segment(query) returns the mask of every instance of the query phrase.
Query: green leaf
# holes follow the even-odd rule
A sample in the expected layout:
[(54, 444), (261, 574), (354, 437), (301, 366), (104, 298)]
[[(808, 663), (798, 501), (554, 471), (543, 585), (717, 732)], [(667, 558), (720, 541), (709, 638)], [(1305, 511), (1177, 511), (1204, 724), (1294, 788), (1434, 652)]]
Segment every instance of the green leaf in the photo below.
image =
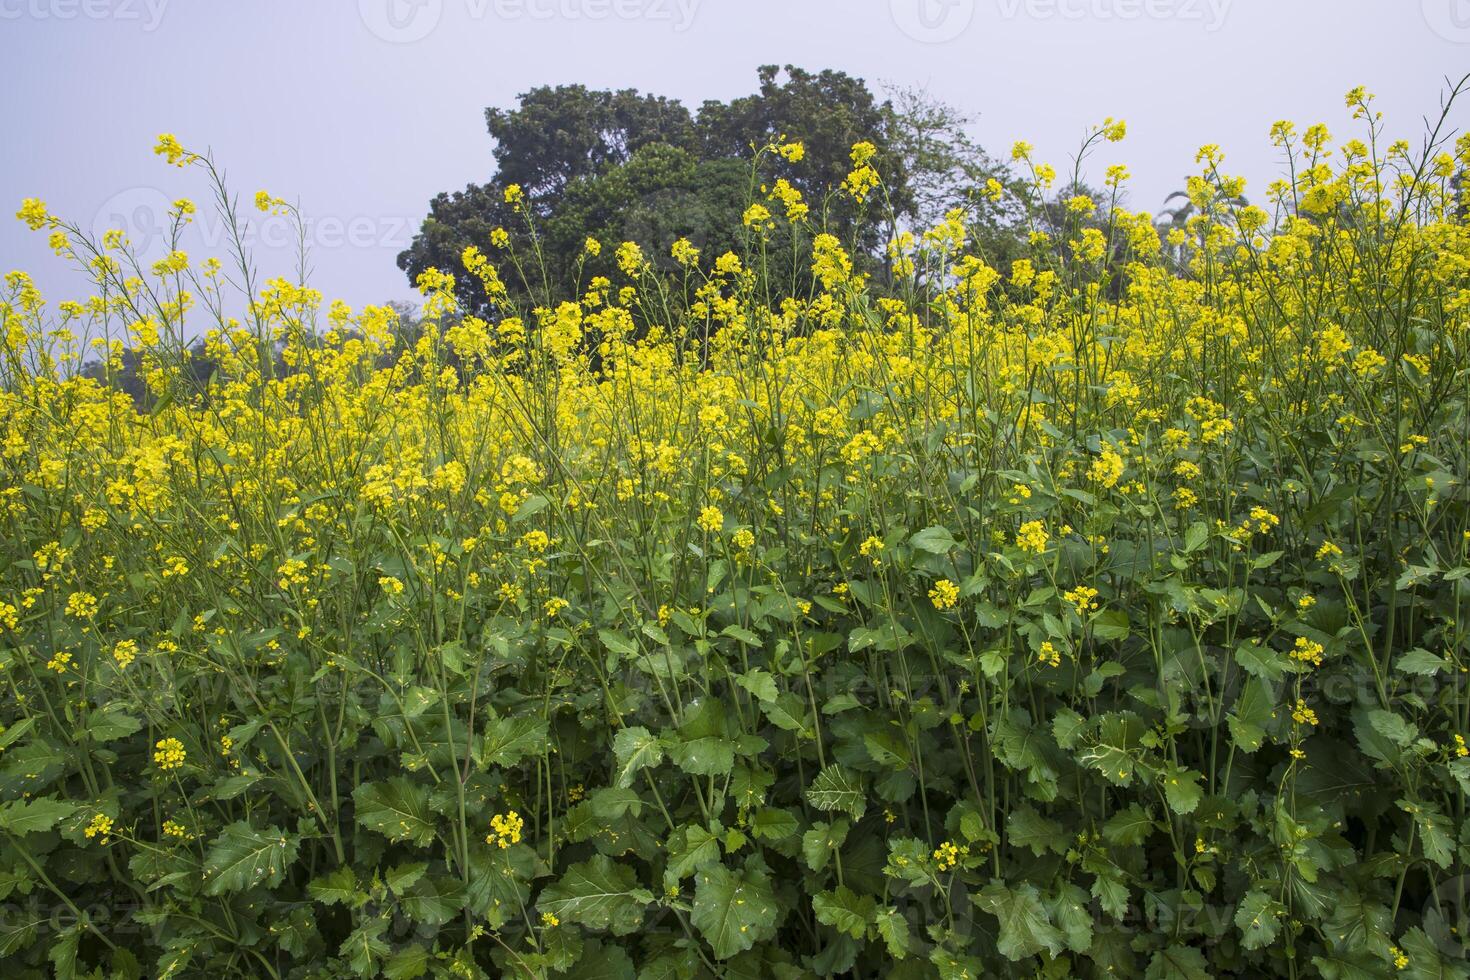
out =
[(521, 523), (538, 513), (549, 505), (548, 499), (540, 495), (534, 495), (527, 498), (520, 506), (512, 517), (510, 521), (514, 524)]
[(412, 862), (407, 864), (399, 865), (384, 872), (383, 881), (394, 894), (402, 894), (424, 877), (428, 869), (428, 862)]
[(1406, 748), (1413, 743), (1418, 736), (1418, 728), (1392, 712), (1381, 710), (1373, 710), (1367, 713), (1370, 724), (1376, 732), (1389, 740), (1400, 748)]
[(1093, 939), (1093, 918), (1087, 893), (1074, 884), (1065, 883), (1059, 886), (1056, 896), (1046, 903), (1054, 921), (1064, 935), (1068, 949), (1078, 953), (1085, 953), (1090, 949)]
[(1209, 534), (1208, 526), (1203, 522), (1194, 522), (1186, 529), (1184, 545), (1185, 554), (1197, 551), (1205, 545)]
[(672, 761), (687, 773), (708, 776), (729, 774), (733, 766), (737, 744), (731, 737), (724, 702), (716, 697), (704, 700), (689, 714), (676, 732), (663, 735), (663, 742)]
[(673, 736), (668, 745), (669, 755), (673, 762), (686, 772), (696, 775), (710, 776), (728, 774), (733, 766), (735, 754), (735, 744), (728, 739), (716, 736), (693, 738)]
[(1287, 657), (1270, 647), (1261, 645), (1252, 641), (1238, 645), (1234, 655), (1238, 664), (1251, 675), (1266, 681), (1276, 681), (1282, 677), (1288, 665)]
[(786, 731), (797, 732), (806, 737), (814, 737), (813, 731), (807, 720), (807, 703), (788, 691), (780, 693), (774, 700), (760, 702), (760, 709), (767, 719), (779, 728)]
[(488, 724), (483, 740), (476, 745), (475, 761), (481, 766), (511, 767), (527, 756), (540, 756), (545, 752), (548, 736), (548, 726), (544, 719), (531, 714), (520, 714), (512, 717), (500, 718), (492, 716)]
[(258, 830), (245, 821), (238, 821), (225, 827), (211, 845), (205, 856), (203, 868), (206, 894), (213, 896), (244, 890), (262, 884), (272, 886), (279, 883), (295, 860), (299, 849), (299, 838), (285, 833), (275, 826)]
[(1266, 733), (1265, 726), (1270, 722), (1273, 708), (1273, 695), (1267, 682), (1258, 678), (1253, 678), (1246, 681), (1241, 693), (1235, 702), (1233, 711), (1226, 720), (1233, 741), (1238, 748), (1249, 754), (1258, 750), (1264, 741)]
[(1008, 842), (1015, 847), (1027, 847), (1038, 858), (1048, 851), (1058, 854), (1065, 854), (1071, 842), (1062, 825), (1058, 822), (1043, 816), (1029, 805), (1020, 804), (1003, 823)]
[(759, 649), (764, 644), (759, 635), (747, 628), (733, 624), (724, 628), (719, 635), (730, 637), (747, 646)]
[(391, 921), (388, 917), (368, 918), (344, 940), (338, 952), (344, 957), (355, 975), (363, 977), (376, 975), (378, 962), (390, 953), (390, 947), (382, 938)]
[(78, 808), (75, 804), (50, 798), (40, 798), (29, 801), (13, 801), (0, 805), (0, 829), (15, 835), (46, 831), (73, 813)]
[(228, 776), (214, 785), (208, 797), (218, 801), (227, 801), (238, 797), (257, 783), (262, 779), (262, 775), (253, 773), (249, 775), (239, 774)]
[(748, 869), (733, 872), (721, 864), (699, 872), (693, 907), (690, 920), (713, 949), (716, 959), (727, 959), (774, 936), (778, 909), (769, 881), (761, 871)]
[(560, 879), (543, 890), (537, 903), (537, 908), (565, 922), (573, 922), (598, 931), (609, 930), (616, 935), (627, 935), (638, 930), (643, 923), (645, 907), (653, 902), (653, 893), (639, 886), (633, 868), (613, 862), (608, 856), (597, 854), (587, 861), (572, 865)]
[(1234, 920), (1236, 925), (1242, 932), (1242, 944), (1245, 949), (1258, 949), (1269, 945), (1275, 941), (1280, 931), (1280, 920), (1285, 911), (1285, 907), (1262, 891), (1254, 890), (1247, 894), (1238, 907)]
[(619, 730), (613, 739), (613, 751), (619, 765), (616, 783), (619, 787), (628, 788), (632, 786), (635, 774), (642, 769), (656, 767), (663, 761), (664, 753), (661, 741), (644, 727), (628, 727)]
[(1454, 860), (1455, 840), (1454, 826), (1436, 803), (1400, 799), (1398, 803), (1400, 807), (1412, 816), (1419, 831), (1419, 840), (1426, 857), (1442, 868), (1448, 868)]
[(830, 823), (823, 821), (816, 821), (811, 828), (802, 835), (802, 853), (807, 866), (814, 871), (821, 871), (828, 863), (832, 855), (845, 841), (850, 828), (849, 822), (843, 818)]
[(79, 943), (84, 928), (78, 924), (61, 930), (51, 942), (47, 955), (54, 967), (55, 980), (73, 980), (77, 977), (76, 964)]
[(751, 832), (755, 838), (771, 841), (778, 841), (786, 839), (796, 834), (800, 825), (796, 816), (788, 810), (776, 808), (763, 808), (754, 812), (750, 818)]
[(636, 642), (622, 635), (606, 629), (601, 629), (598, 634), (599, 638), (604, 646), (615, 653), (629, 657), (634, 657), (640, 652)]
[(777, 698), (778, 690), (775, 679), (769, 672), (759, 669), (752, 669), (735, 678), (738, 685), (750, 693), (760, 702), (772, 702)]
[(910, 950), (911, 934), (907, 920), (897, 911), (890, 908), (877, 914), (874, 923), (891, 956), (897, 959), (903, 959)]
[(1106, 841), (1119, 846), (1133, 846), (1143, 843), (1154, 830), (1154, 823), (1150, 814), (1137, 803), (1132, 803), (1127, 808), (1116, 813), (1104, 824), (1102, 832)]
[(423, 946), (415, 944), (401, 948), (391, 956), (383, 966), (383, 976), (391, 980), (415, 980), (428, 972), (429, 953)]
[(91, 717), (88, 722), (87, 729), (92, 738), (100, 743), (104, 743), (129, 736), (139, 731), (142, 727), (141, 721), (119, 709), (110, 708)]
[(464, 882), (446, 877), (430, 877), (416, 883), (407, 894), (399, 896), (400, 907), (414, 922), (422, 927), (437, 929), (458, 915), (465, 905), (468, 895)]
[(916, 533), (911, 537), (909, 542), (911, 546), (917, 549), (935, 554), (946, 554), (959, 545), (956, 541), (949, 530), (945, 527), (936, 525), (924, 529)]
[(854, 820), (860, 819), (866, 807), (865, 790), (860, 777), (839, 765), (829, 765), (818, 774), (807, 789), (807, 801), (815, 808), (826, 811), (841, 811), (850, 814)]
[(351, 866), (344, 865), (308, 883), (307, 892), (314, 900), (328, 905), (339, 904), (349, 907), (356, 907), (367, 901), (368, 896), (360, 891), (356, 875)]
[(1045, 951), (1054, 957), (1060, 954), (1066, 945), (1063, 933), (1053, 925), (1036, 888), (1028, 883), (1012, 889), (996, 881), (971, 898), (977, 907), (995, 916), (999, 923), (997, 950), (1009, 960), (1018, 961)]
[(670, 835), (667, 850), (669, 857), (665, 872), (666, 881), (677, 882), (700, 869), (719, 862), (721, 855), (718, 837), (699, 825), (691, 824), (680, 828)]
[(1145, 980), (1213, 980), (1205, 956), (1197, 949), (1181, 945), (1172, 945), (1153, 955), (1145, 974)]
[(1160, 774), (1169, 808), (1179, 814), (1194, 813), (1204, 793), (1198, 784), (1203, 775), (1195, 771), (1179, 767), (1171, 763), (1166, 766)]
[(876, 906), (875, 898), (868, 895), (859, 896), (845, 886), (839, 886), (836, 890), (819, 892), (812, 899), (813, 911), (818, 921), (856, 939), (862, 939), (874, 917)]
[(1415, 648), (1399, 656), (1394, 662), (1395, 669), (1403, 673), (1420, 676), (1431, 676), (1449, 669), (1450, 665), (1445, 659), (1421, 648)]
[(435, 832), (434, 817), (430, 809), (428, 788), (405, 776), (396, 776), (384, 782), (362, 784), (353, 793), (358, 824), (383, 835), (394, 841), (408, 840), (420, 846), (428, 845), (433, 839)]
[(1104, 641), (1118, 641), (1126, 639), (1131, 632), (1128, 614), (1123, 610), (1102, 610), (1094, 615), (1090, 621), (1089, 626), (1095, 638)]

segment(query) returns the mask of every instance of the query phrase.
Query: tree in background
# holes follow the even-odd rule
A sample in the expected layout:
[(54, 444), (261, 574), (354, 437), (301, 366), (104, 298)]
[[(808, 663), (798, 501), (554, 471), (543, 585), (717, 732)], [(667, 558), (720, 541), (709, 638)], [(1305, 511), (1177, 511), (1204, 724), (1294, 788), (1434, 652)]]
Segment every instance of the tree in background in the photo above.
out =
[[(863, 80), (832, 69), (815, 72), (767, 65), (758, 70), (759, 91), (729, 102), (707, 101), (693, 114), (677, 101), (629, 90), (596, 92), (578, 84), (536, 88), (522, 95), (516, 107), (485, 112), (498, 170), (487, 182), (435, 197), (418, 236), (397, 260), (412, 280), (430, 267), (461, 274), (463, 250), (471, 244), (486, 249), (496, 228), (519, 230), (523, 220), (503, 199), (508, 186), (520, 185), (539, 236), (540, 267), (519, 269), (523, 281), (508, 284), (542, 302), (575, 290), (578, 278), (612, 273), (612, 249), (590, 257), (582, 247), (589, 235), (606, 244), (635, 240), (653, 260), (664, 262), (675, 239), (688, 238), (710, 259), (737, 245), (741, 235), (741, 215), (752, 194), (751, 150), (784, 135), (805, 145), (804, 161), (770, 160), (766, 177), (787, 179), (812, 205), (826, 229), (847, 242), (859, 260), (881, 266), (884, 230), (877, 222), (858, 222), (859, 207), (851, 198), (833, 194), (850, 169), (849, 151), (856, 142), (871, 142), (877, 150), (874, 164), (883, 176), (888, 200), (867, 205), (892, 212), (899, 224), (927, 226), (954, 206), (965, 207), (977, 225), (999, 228), (1000, 210), (969, 191), (1003, 170), (964, 134), (967, 117), (913, 89), (880, 101)], [(772, 241), (773, 279), (800, 289), (806, 272), (797, 268), (789, 242)], [(467, 310), (482, 312), (483, 297), (467, 276), (458, 295)]]

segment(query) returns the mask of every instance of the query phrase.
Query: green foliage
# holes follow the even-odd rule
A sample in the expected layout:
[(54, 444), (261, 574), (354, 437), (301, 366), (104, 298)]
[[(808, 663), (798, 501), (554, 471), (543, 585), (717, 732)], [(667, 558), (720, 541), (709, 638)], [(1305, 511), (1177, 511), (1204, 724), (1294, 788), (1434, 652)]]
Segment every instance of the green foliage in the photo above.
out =
[[(1165, 258), (1149, 217), (1069, 218), (1060, 244), (1038, 235), (1009, 276), (987, 266), (952, 225), (911, 246), (916, 270), (896, 290), (845, 265), (833, 239), (794, 253), (820, 290), (798, 303), (770, 283), (763, 230), (743, 232), (740, 267), (702, 280), (703, 323), (657, 305), (664, 274), (630, 263), (623, 288), (569, 302), (563, 345), (476, 346), (473, 323), (440, 280), (418, 337), (395, 354), (385, 312), (319, 311), (309, 291), (278, 280), (247, 309), (263, 326), (210, 338), (222, 371), (202, 389), (182, 343), (146, 350), (147, 410), (74, 368), (79, 340), (46, 323), (27, 280), (12, 277), (0, 302), (0, 404), (11, 420), (0, 465), (0, 959), (10, 977), (766, 978), (1205, 977), (1466, 978), (1470, 879), (1470, 347), (1470, 231), (1442, 173), (1399, 203), (1352, 163), (1341, 176), (1304, 166), (1298, 193), (1352, 202), (1249, 229), (1215, 168), (1191, 184), (1201, 206), (1178, 268)], [(615, 222), (636, 180), (728, 181), (666, 137), (689, 129), (666, 103), (567, 92), (595, 121), (650, 133), (637, 148), (560, 133), (516, 163), (524, 180)], [(814, 112), (832, 90), (867, 108), (842, 77), (801, 77), (760, 104), (736, 102), (728, 121), (755, 133)], [(102, 323), (165, 286), (100, 261)], [(497, 126), (533, 128), (566, 108), (548, 94)], [(202, 272), (188, 299), (161, 292), (159, 323), (213, 294)], [(1470, 139), (1454, 158), (1423, 163), (1421, 174), (1470, 166)], [(558, 171), (544, 156), (588, 153), (589, 167)], [(667, 330), (631, 337), (632, 310)], [(818, 131), (845, 141), (856, 113)]]

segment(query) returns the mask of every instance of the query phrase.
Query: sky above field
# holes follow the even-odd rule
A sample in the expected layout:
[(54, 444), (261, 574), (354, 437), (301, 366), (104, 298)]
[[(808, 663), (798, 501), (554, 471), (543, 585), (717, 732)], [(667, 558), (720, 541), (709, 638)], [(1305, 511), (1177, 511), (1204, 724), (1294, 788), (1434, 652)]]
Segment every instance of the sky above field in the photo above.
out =
[[(1266, 135), (1274, 119), (1327, 123), (1338, 137), (1351, 130), (1342, 94), (1358, 83), (1376, 93), (1392, 134), (1419, 140), (1425, 114), (1436, 114), (1447, 76), (1470, 72), (1470, 0), (332, 0), (0, 0), (0, 64), (5, 65), (5, 150), (0, 156), (0, 271), (27, 269), (52, 301), (85, 296), (85, 281), (49, 253), (43, 238), (8, 217), (30, 195), (89, 229), (123, 226), (156, 251), (162, 211), (179, 195), (206, 200), (199, 175), (170, 168), (150, 152), (157, 133), (172, 132), (190, 149), (211, 151), (245, 204), (261, 188), (299, 203), (308, 217), (314, 283), (328, 296), (356, 304), (414, 297), (394, 258), (412, 237), (433, 194), (487, 179), (495, 167), (482, 113), (537, 85), (579, 82), (595, 88), (633, 88), (678, 98), (690, 106), (751, 93), (761, 63), (842, 69), (878, 85), (917, 86), (974, 116), (973, 136), (998, 156), (1022, 138), (1063, 172), (1089, 127), (1112, 115), (1129, 121), (1128, 138), (1093, 157), (1089, 173), (1121, 161), (1134, 173), (1131, 207), (1156, 211), (1191, 169), (1200, 144), (1221, 143), (1228, 171), (1245, 175), (1255, 200), (1281, 165)], [(283, 223), (254, 224), (249, 238), (266, 275), (291, 273), (293, 241)], [(194, 258), (219, 252), (224, 245), (219, 221), (203, 213), (184, 243)], [(1470, 122), (1468, 103), (1452, 116), (1461, 129)]]

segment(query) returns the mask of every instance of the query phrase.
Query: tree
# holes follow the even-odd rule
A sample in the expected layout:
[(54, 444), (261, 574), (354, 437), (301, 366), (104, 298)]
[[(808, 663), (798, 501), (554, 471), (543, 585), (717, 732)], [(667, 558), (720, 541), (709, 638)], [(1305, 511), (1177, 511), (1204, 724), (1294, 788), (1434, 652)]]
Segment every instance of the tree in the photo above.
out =
[[(583, 261), (583, 244), (588, 234), (605, 243), (636, 240), (650, 257), (661, 260), (676, 237), (687, 237), (712, 257), (734, 246), (742, 235), (741, 216), (749, 194), (751, 149), (784, 135), (806, 144), (806, 158), (800, 165), (774, 159), (772, 177), (784, 177), (803, 192), (828, 230), (849, 241), (857, 254), (882, 254), (874, 223), (856, 221), (858, 209), (852, 200), (833, 193), (850, 169), (849, 152), (854, 142), (871, 141), (894, 208), (905, 215), (914, 208), (903, 157), (891, 146), (895, 122), (890, 105), (876, 99), (862, 80), (836, 71), (808, 72), (793, 66), (759, 68), (759, 91), (729, 103), (705, 102), (695, 118), (677, 101), (632, 91), (594, 91), (578, 85), (537, 88), (521, 95), (516, 108), (485, 111), (498, 171), (485, 183), (435, 197), (418, 235), (397, 260), (412, 280), (429, 267), (460, 274), (465, 246), (486, 247), (495, 228), (518, 229), (523, 218), (504, 202), (505, 188), (517, 183), (523, 190), (530, 216), (539, 226), (543, 263), (526, 271), (531, 282), (508, 284), (542, 299), (574, 290), (576, 273), (608, 272), (611, 254)], [(469, 278), (458, 274), (460, 299), (467, 309), (482, 312), (483, 298)]]
[(693, 150), (695, 141), (693, 118), (680, 102), (627, 89), (618, 91), (592, 91), (581, 85), (542, 86), (521, 95), (517, 109), (488, 108), (485, 113), (487, 128), (496, 145), (494, 152), (498, 168), (495, 182), (500, 188), (519, 183), (532, 201), (552, 203), (571, 181), (626, 163), (638, 149), (656, 142)]

